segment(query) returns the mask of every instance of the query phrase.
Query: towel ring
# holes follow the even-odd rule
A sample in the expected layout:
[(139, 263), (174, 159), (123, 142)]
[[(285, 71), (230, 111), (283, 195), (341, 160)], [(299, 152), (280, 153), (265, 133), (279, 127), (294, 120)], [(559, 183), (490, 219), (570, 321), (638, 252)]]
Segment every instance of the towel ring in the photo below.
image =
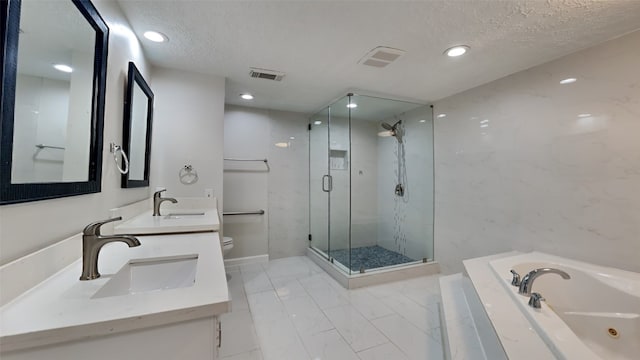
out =
[(197, 171), (194, 169), (192, 165), (188, 164), (183, 166), (185, 167), (180, 169), (179, 174), (179, 178), (181, 183), (186, 185), (190, 185), (196, 183), (199, 179)]
[[(117, 145), (114, 143), (110, 143), (110, 151), (113, 155), (114, 159), (114, 161), (119, 172), (124, 175), (128, 173), (129, 171), (129, 161), (127, 156), (121, 146)], [(124, 170), (118, 162), (118, 154), (119, 152), (122, 156), (123, 161), (124, 165)]]

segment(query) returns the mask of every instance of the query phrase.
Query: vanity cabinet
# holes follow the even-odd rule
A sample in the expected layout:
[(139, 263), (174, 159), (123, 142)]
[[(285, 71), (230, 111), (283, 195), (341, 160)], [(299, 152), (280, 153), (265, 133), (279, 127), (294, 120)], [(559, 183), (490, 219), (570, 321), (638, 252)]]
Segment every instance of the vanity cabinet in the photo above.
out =
[(219, 319), (215, 317), (200, 319), (116, 334), (90, 338), (81, 340), (7, 353), (2, 353), (1, 360), (59, 360), (82, 359), (102, 360), (125, 359), (143, 359), (164, 360), (189, 359), (217, 359), (221, 333)]

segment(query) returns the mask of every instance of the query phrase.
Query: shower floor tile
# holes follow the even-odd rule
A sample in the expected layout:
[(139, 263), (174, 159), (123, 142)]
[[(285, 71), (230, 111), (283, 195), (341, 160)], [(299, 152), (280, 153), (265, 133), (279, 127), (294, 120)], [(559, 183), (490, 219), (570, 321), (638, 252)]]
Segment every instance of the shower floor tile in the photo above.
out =
[[(374, 246), (360, 247), (351, 249), (351, 270), (357, 272), (362, 268), (367, 269), (371, 269), (417, 261), (406, 256), (376, 245)], [(348, 248), (343, 250), (331, 250), (331, 256), (342, 264), (346, 266), (349, 264), (349, 252)]]

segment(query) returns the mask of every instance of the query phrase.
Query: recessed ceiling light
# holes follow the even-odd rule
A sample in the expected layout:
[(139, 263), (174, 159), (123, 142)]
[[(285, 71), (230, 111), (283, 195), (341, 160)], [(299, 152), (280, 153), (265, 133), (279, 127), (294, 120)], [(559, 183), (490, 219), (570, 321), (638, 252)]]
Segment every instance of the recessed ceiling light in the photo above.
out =
[(254, 99), (253, 95), (252, 95), (248, 93), (243, 93), (245, 94), (241, 94), (240, 97), (245, 100), (252, 100)]
[(427, 121), (423, 119), (418, 121), (421, 123), (425, 123)]
[(314, 121), (315, 126), (316, 125), (318, 125), (322, 124), (322, 121)]
[(292, 136), (288, 138), (291, 140), (294, 140), (296, 138)]
[(581, 118), (591, 117), (593, 115), (589, 113), (582, 113), (584, 114), (579, 114), (578, 117)]
[(485, 128), (489, 126), (488, 124), (484, 124), (480, 125), (481, 128)]
[(358, 105), (355, 103), (350, 103), (345, 106), (348, 108), (357, 108)]
[(562, 80), (561, 79), (560, 84), (570, 84), (575, 82), (578, 80), (575, 78), (567, 78)]
[(168, 39), (164, 34), (154, 31), (147, 31), (142, 35), (146, 38), (151, 41), (159, 43), (168, 41)]
[(73, 68), (67, 65), (63, 64), (56, 64), (52, 66), (56, 69), (56, 70), (67, 73), (71, 73), (73, 72)]
[(485, 119), (479, 122), (482, 124), (484, 124), (489, 122), (489, 120), (487, 119)]
[(438, 115), (437, 114), (437, 118), (442, 118), (446, 117), (446, 114), (442, 113)]
[(457, 45), (459, 46), (455, 46), (448, 49), (444, 52), (447, 56), (452, 57), (457, 57), (463, 55), (470, 49), (469, 46), (463, 45)]
[(276, 147), (285, 148), (289, 147), (289, 144), (286, 142), (278, 142), (280, 143), (275, 143), (275, 145)]

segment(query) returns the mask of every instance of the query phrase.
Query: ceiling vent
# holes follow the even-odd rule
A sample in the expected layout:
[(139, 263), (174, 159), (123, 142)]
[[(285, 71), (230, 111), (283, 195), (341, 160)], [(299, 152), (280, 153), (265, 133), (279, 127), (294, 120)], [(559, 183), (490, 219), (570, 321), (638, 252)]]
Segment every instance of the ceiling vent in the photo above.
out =
[(254, 78), (272, 80), (277, 81), (281, 81), (285, 75), (283, 72), (282, 72), (271, 70), (256, 68), (250, 68), (250, 77)]
[(374, 67), (383, 68), (396, 60), (406, 53), (404, 50), (381, 46), (380, 46), (373, 49), (360, 59), (358, 63), (361, 64)]

